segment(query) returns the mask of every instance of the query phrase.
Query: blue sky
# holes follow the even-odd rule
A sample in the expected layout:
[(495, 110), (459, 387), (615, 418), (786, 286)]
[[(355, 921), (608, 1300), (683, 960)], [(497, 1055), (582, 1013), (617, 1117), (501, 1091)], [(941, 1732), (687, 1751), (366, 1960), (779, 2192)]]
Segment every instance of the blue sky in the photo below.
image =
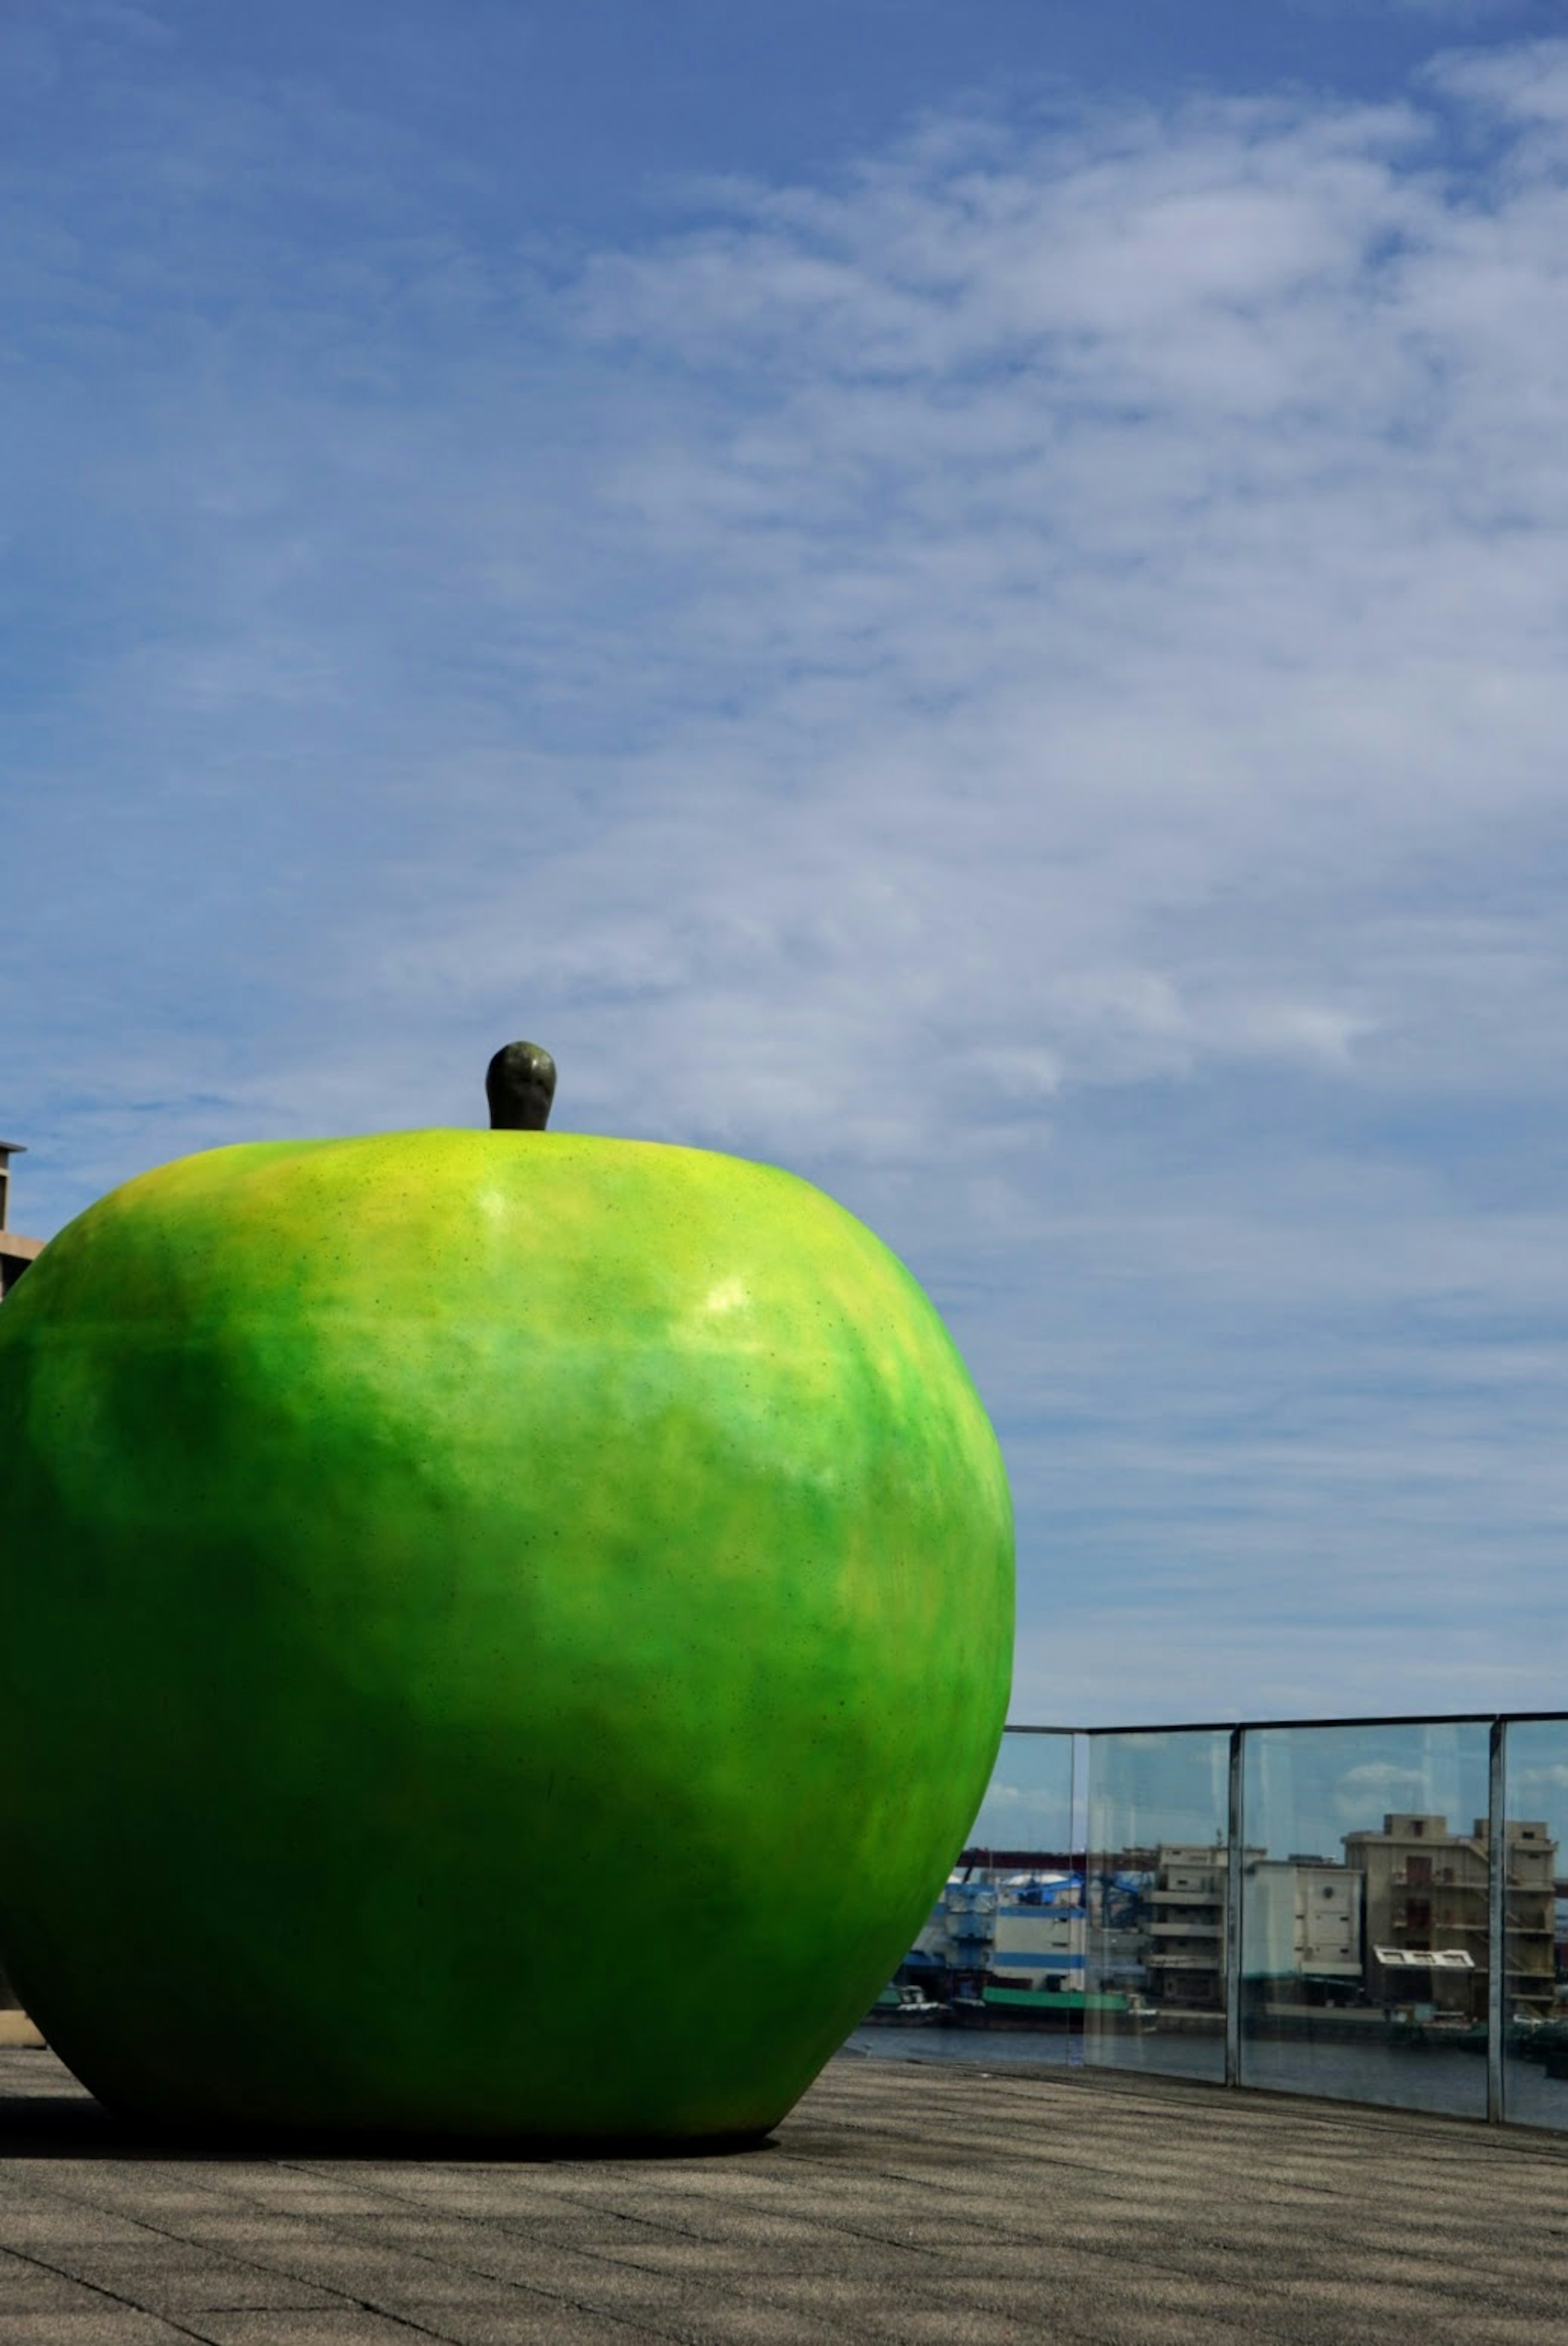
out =
[(247, 1137), (479, 1121), (489, 1051), (522, 1033), (556, 1052), (559, 1125), (700, 1143), (788, 1164), (832, 1190), (901, 1251), (947, 1313), (1004, 1441), (1021, 1528), (1017, 1717), (1105, 1720), (1544, 1706), (1568, 1702), (1568, 1124), (1563, 1106), (1568, 566), (1568, 46), (1544, 6), (808, 0), (807, 5), (201, 7), (3, 0), (0, 698), (5, 893), (0, 1132), (23, 1140), (14, 1219), (43, 1236), (128, 1173), (190, 1148)]

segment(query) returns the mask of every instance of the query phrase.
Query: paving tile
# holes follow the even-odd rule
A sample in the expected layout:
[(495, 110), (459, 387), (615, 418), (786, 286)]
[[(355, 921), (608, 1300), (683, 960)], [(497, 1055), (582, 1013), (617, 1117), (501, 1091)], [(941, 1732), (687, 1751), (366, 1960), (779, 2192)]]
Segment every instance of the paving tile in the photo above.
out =
[(123, 2247), (131, 2250), (145, 2244), (148, 2237), (146, 2228), (114, 2212), (64, 2199), (31, 2201), (19, 2208), (0, 2207), (0, 2246), (29, 2250), (49, 2258), (60, 2247)]
[[(677, 2340), (678, 2346), (687, 2346), (687, 2333), (649, 2328), (636, 2322), (600, 2314), (565, 2300), (543, 2301), (535, 2308), (507, 2310), (466, 2308), (441, 2335), (451, 2339), (455, 2346), (646, 2346), (646, 2341)], [(436, 2327), (449, 2320), (444, 2309), (413, 2309), (414, 2315)]]
[(1464, 2346), (1543, 2346), (1543, 2341), (1552, 2333), (1543, 2331), (1540, 2320), (1491, 2314), (1466, 2314), (1462, 2330), (1451, 2324), (1447, 2335), (1455, 2340), (1462, 2339)]
[(777, 2317), (835, 2329), (840, 2337), (855, 2336), (885, 2341), (954, 2338), (962, 2323), (983, 2320), (1000, 2346), (1042, 2346), (1042, 2309), (1023, 2299), (1003, 2309), (977, 2303), (970, 2290), (936, 2282), (922, 2288), (886, 2284), (869, 2297), (860, 2283), (832, 2276), (768, 2277), (748, 2283), (740, 2294), (747, 2304), (768, 2308)]
[[(821, 2264), (820, 2249), (802, 2248), (797, 2257), (782, 2257), (746, 2240), (704, 2242), (700, 2251), (700, 2269), (715, 2288), (747, 2278), (762, 2270), (789, 2271), (798, 2264), (809, 2270)], [(606, 2262), (620, 2262), (655, 2273), (689, 2271), (695, 2259), (688, 2241), (649, 2239), (633, 2248), (606, 2247), (602, 2252)]]
[(385, 2193), (367, 2185), (351, 2183), (336, 2177), (293, 2169), (246, 2169), (223, 2173), (209, 2181), (206, 2197), (209, 2205), (217, 2200), (242, 2208), (310, 2218), (373, 2214), (386, 2208)]
[(295, 2239), (274, 2249), (264, 2239), (253, 2244), (253, 2252), (245, 2261), (248, 2269), (268, 2270), (296, 2286), (304, 2283), (360, 2303), (396, 2303), (416, 2295), (482, 2301), (504, 2295), (504, 2287), (474, 2268), (443, 2259), (358, 2242), (352, 2236), (316, 2237), (304, 2240)]
[(288, 2273), (210, 2254), (185, 2242), (167, 2240), (134, 2248), (65, 2249), (56, 2256), (60, 2270), (83, 2283), (146, 2310), (170, 2317), (206, 2308), (331, 2308), (342, 2304), (341, 2291), (312, 2285)]
[(191, 2334), (188, 2330), (169, 2325), (158, 2318), (101, 2300), (99, 2309), (85, 2311), (0, 2310), (0, 2346), (187, 2346)]
[(693, 2315), (683, 2318), (677, 2333), (684, 2346), (843, 2346), (846, 2333), (838, 2323), (796, 2313), (793, 2310), (751, 2300), (711, 2301)]
[(12, 2315), (26, 2310), (87, 2313), (97, 2310), (103, 2302), (100, 2294), (47, 2261), (37, 2261), (0, 2249), (0, 2310)]
[[(321, 2228), (324, 2234), (364, 2247), (463, 2261), (470, 2246), (493, 2235), (504, 2238), (506, 2229), (425, 2208), (388, 2208), (384, 2205), (372, 2213), (329, 2218)], [(564, 2222), (548, 2215), (536, 2218), (525, 2211), (518, 2217), (518, 2227), (532, 2239), (575, 2238), (581, 2226)]]
[(450, 2340), (454, 2333), (358, 2309), (280, 2314), (250, 2310), (204, 2312), (194, 2325), (197, 2335), (212, 2346), (417, 2346), (421, 2337)]

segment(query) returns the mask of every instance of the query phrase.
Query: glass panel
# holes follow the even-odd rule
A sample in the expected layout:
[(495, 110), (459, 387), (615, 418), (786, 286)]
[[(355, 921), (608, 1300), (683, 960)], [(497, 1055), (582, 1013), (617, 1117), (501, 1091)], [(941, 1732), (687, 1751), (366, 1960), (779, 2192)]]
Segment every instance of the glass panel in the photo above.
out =
[(1009, 1727), (1003, 1736), (998, 1760), (960, 1863), (998, 1871), (1072, 1871), (1073, 1738), (1070, 1731)]
[(1568, 2128), (1568, 1719), (1517, 1722), (1507, 1727), (1505, 1749), (1505, 1873), (1504, 2116), (1517, 2123)]
[(1245, 1739), (1241, 2081), (1244, 2085), (1484, 2117), (1486, 2106), (1488, 1730), (1483, 1723), (1408, 1722), (1387, 1726), (1265, 1728), (1249, 1730)]
[(1138, 2068), (1223, 2081), (1225, 2072), (1224, 1981), (1229, 1731), (1203, 1729), (1091, 1734), (1089, 1740), (1085, 2059), (1095, 2065)]
[(913, 1947), (871, 2012), (848, 2040), (850, 2048), (881, 2055), (958, 2060), (1060, 2062), (1075, 2045), (1083, 2002), (1084, 1943), (1083, 1874), (1071, 1855), (1074, 1782), (1074, 1738), (1067, 1730), (1009, 1729), (972, 1831)]

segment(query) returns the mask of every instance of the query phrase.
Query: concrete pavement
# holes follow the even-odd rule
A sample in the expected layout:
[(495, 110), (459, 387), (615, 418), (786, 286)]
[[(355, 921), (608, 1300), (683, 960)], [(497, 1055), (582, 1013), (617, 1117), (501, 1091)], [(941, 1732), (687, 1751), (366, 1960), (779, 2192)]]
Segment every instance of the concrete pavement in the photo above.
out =
[(0, 2346), (410, 2346), (424, 2339), (456, 2346), (633, 2346), (651, 2339), (700, 2346), (870, 2341), (922, 2346), (1546, 2346), (1568, 2334), (1568, 2141), (1435, 2119), (1083, 2072), (998, 2074), (840, 2055), (768, 2147), (731, 2157), (584, 2161), (171, 2150), (114, 2126), (45, 2050), (0, 2049)]

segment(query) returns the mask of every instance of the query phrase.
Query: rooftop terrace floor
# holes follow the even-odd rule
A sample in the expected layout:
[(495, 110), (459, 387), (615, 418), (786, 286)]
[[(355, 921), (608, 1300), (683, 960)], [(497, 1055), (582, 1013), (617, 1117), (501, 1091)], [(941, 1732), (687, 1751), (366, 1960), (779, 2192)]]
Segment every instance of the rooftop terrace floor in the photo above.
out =
[(535, 2160), (172, 2152), (114, 2125), (46, 2051), (0, 2050), (0, 2340), (22, 2346), (409, 2346), (424, 2338), (463, 2346), (637, 2346), (637, 2341), (946, 2341), (1022, 2346), (1329, 2346), (1545, 2341), (1568, 2335), (1568, 2143), (1420, 2116), (1080, 2072), (998, 2074), (840, 2055), (766, 2147), (731, 2157)]

